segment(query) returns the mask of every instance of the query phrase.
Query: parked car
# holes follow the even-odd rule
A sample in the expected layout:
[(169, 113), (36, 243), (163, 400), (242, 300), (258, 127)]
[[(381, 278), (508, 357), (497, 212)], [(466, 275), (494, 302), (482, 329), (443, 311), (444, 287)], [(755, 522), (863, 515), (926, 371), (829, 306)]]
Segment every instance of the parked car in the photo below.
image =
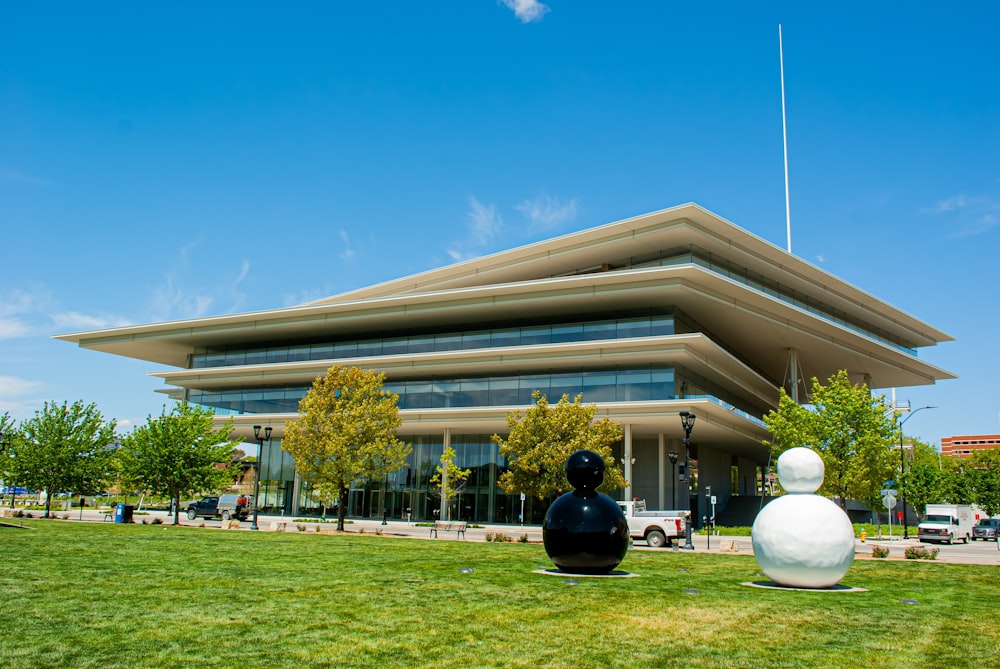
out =
[(973, 540), (990, 540), (997, 541), (1000, 536), (1000, 518), (987, 518), (979, 520), (973, 528), (972, 537)]
[(187, 509), (187, 517), (192, 520), (198, 517), (212, 518), (220, 517), (224, 520), (236, 519), (244, 520), (249, 516), (251, 509), (250, 496), (236, 493), (230, 493), (215, 497), (205, 497), (198, 501), (189, 503)]
[(250, 496), (243, 494), (225, 494), (218, 498), (217, 510), (216, 513), (221, 516), (224, 521), (233, 518), (240, 520), (244, 520), (249, 516), (251, 509)]
[(197, 501), (189, 503), (187, 509), (187, 514), (188, 518), (193, 520), (198, 517), (213, 518), (217, 515), (219, 497), (206, 497)]

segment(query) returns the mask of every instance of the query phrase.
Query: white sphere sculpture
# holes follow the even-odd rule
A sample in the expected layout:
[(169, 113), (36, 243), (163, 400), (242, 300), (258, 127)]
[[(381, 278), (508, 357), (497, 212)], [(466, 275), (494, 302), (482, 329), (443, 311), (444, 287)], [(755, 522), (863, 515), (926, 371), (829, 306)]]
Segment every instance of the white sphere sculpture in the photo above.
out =
[(755, 557), (763, 573), (777, 584), (788, 587), (827, 588), (836, 585), (849, 569), (854, 559), (854, 537), (853, 528), (846, 514), (832, 501), (812, 493), (822, 484), (824, 468), (820, 456), (808, 448), (792, 448), (780, 456), (777, 465), (779, 481), (788, 494), (773, 500), (758, 515), (751, 530)]

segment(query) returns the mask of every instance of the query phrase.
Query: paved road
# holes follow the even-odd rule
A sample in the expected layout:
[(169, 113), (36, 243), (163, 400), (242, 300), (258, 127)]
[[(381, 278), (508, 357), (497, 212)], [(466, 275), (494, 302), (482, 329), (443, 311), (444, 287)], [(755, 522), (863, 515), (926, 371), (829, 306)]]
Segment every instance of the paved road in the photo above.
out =
[[(873, 546), (889, 547), (890, 559), (903, 559), (906, 547), (921, 546), (929, 549), (939, 548), (937, 562), (960, 564), (1000, 565), (1000, 550), (997, 542), (971, 542), (965, 545), (922, 544), (915, 539), (904, 540), (900, 538), (890, 540), (870, 538), (865, 542), (856, 541), (856, 554), (860, 557), (870, 556)], [(389, 520), (385, 526), (378, 519), (352, 519), (347, 531), (357, 532), (363, 528), (366, 533), (381, 532), (388, 535), (430, 540), (429, 528), (398, 520)], [(730, 553), (752, 555), (751, 537), (696, 536), (692, 539), (696, 552)], [(523, 534), (532, 542), (542, 542), (542, 532), (540, 526), (491, 525), (484, 528), (468, 528), (465, 539), (471, 541), (484, 541), (488, 532), (505, 534), (516, 541)], [(261, 531), (272, 531), (279, 523), (286, 523), (285, 530), (295, 531), (295, 523), (290, 519), (279, 516), (260, 515), (257, 522)], [(222, 524), (220, 520), (199, 519), (190, 520), (182, 513), (180, 525), (219, 528)], [(135, 516), (136, 523), (159, 517), (164, 524), (173, 522), (172, 516), (160, 511), (152, 511), (147, 515)], [(85, 509), (82, 517), (84, 521), (107, 522), (97, 510)], [(650, 549), (641, 541), (636, 541), (634, 549), (646, 551), (670, 551), (671, 549)], [(79, 508), (69, 512), (58, 511), (60, 516), (67, 512), (72, 520), (81, 518)], [(440, 532), (440, 540), (457, 538), (454, 533)], [(248, 530), (251, 522), (245, 521), (240, 524), (239, 530)], [(332, 530), (332, 523), (323, 526)], [(310, 523), (310, 531), (315, 526)]]

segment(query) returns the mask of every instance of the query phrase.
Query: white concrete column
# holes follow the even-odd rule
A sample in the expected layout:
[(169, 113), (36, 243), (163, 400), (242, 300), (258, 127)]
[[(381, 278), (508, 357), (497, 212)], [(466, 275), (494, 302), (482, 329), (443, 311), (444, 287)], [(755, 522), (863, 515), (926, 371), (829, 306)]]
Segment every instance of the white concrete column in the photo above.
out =
[(623, 473), (627, 483), (625, 489), (624, 499), (627, 501), (632, 499), (632, 466), (631, 461), (633, 456), (632, 443), (632, 429), (629, 423), (623, 425), (624, 436), (623, 461)]
[(293, 475), (293, 482), (292, 501), (291, 514), (296, 517), (299, 513), (299, 500), (301, 489), (301, 477), (297, 470)]
[(665, 434), (661, 433), (658, 436), (658, 456), (657, 460), (658, 474), (658, 502), (657, 509), (665, 509), (669, 508), (665, 505), (666, 499), (666, 471), (667, 463)]

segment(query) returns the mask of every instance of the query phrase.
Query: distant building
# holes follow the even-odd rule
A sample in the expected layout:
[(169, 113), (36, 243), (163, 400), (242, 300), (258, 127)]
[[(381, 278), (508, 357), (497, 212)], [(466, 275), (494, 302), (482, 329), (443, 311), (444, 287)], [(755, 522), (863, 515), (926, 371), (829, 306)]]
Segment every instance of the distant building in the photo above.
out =
[[(916, 350), (952, 339), (936, 328), (698, 206), (689, 203), (287, 308), (126, 327), (58, 336), (79, 346), (176, 368), (154, 374), (164, 380), (168, 397), (214, 408), (221, 420), (233, 417), (236, 434), (252, 444), (254, 424), (274, 427), (261, 455), (261, 506), (290, 515), (317, 511), (319, 503), (281, 445), (285, 421), (296, 419), (298, 404), (314, 380), (334, 364), (384, 371), (387, 388), (398, 394), (403, 422), (398, 435), (414, 446), (407, 465), (380, 481), (359, 481), (345, 501), (350, 515), (428, 519), (441, 504), (437, 488), (429, 483), (445, 447), (456, 450), (456, 465), (473, 470), (451, 516), (477, 522), (516, 522), (523, 504), (526, 522), (541, 522), (546, 505), (498, 490), (497, 481), (507, 465), (490, 435), (506, 433), (506, 414), (532, 404), (532, 391), (541, 390), (553, 402), (582, 393), (583, 401), (623, 426), (624, 439), (615, 449), (629, 486), (612, 494), (624, 499), (643, 498), (654, 508), (693, 508), (696, 519), (707, 513), (705, 490), (710, 486), (721, 513), (733, 496), (754, 497), (767, 487), (769, 449), (761, 443), (770, 436), (761, 418), (778, 404), (780, 387), (804, 404), (811, 377), (824, 381), (839, 370), (874, 389), (926, 385), (955, 376), (920, 359)], [(691, 476), (684, 479), (681, 411), (698, 416), (691, 437)]]
[(977, 450), (1000, 448), (1000, 434), (994, 434), (990, 435), (968, 435), (945, 437), (941, 439), (941, 451), (942, 455), (949, 455), (961, 458), (967, 457)]

